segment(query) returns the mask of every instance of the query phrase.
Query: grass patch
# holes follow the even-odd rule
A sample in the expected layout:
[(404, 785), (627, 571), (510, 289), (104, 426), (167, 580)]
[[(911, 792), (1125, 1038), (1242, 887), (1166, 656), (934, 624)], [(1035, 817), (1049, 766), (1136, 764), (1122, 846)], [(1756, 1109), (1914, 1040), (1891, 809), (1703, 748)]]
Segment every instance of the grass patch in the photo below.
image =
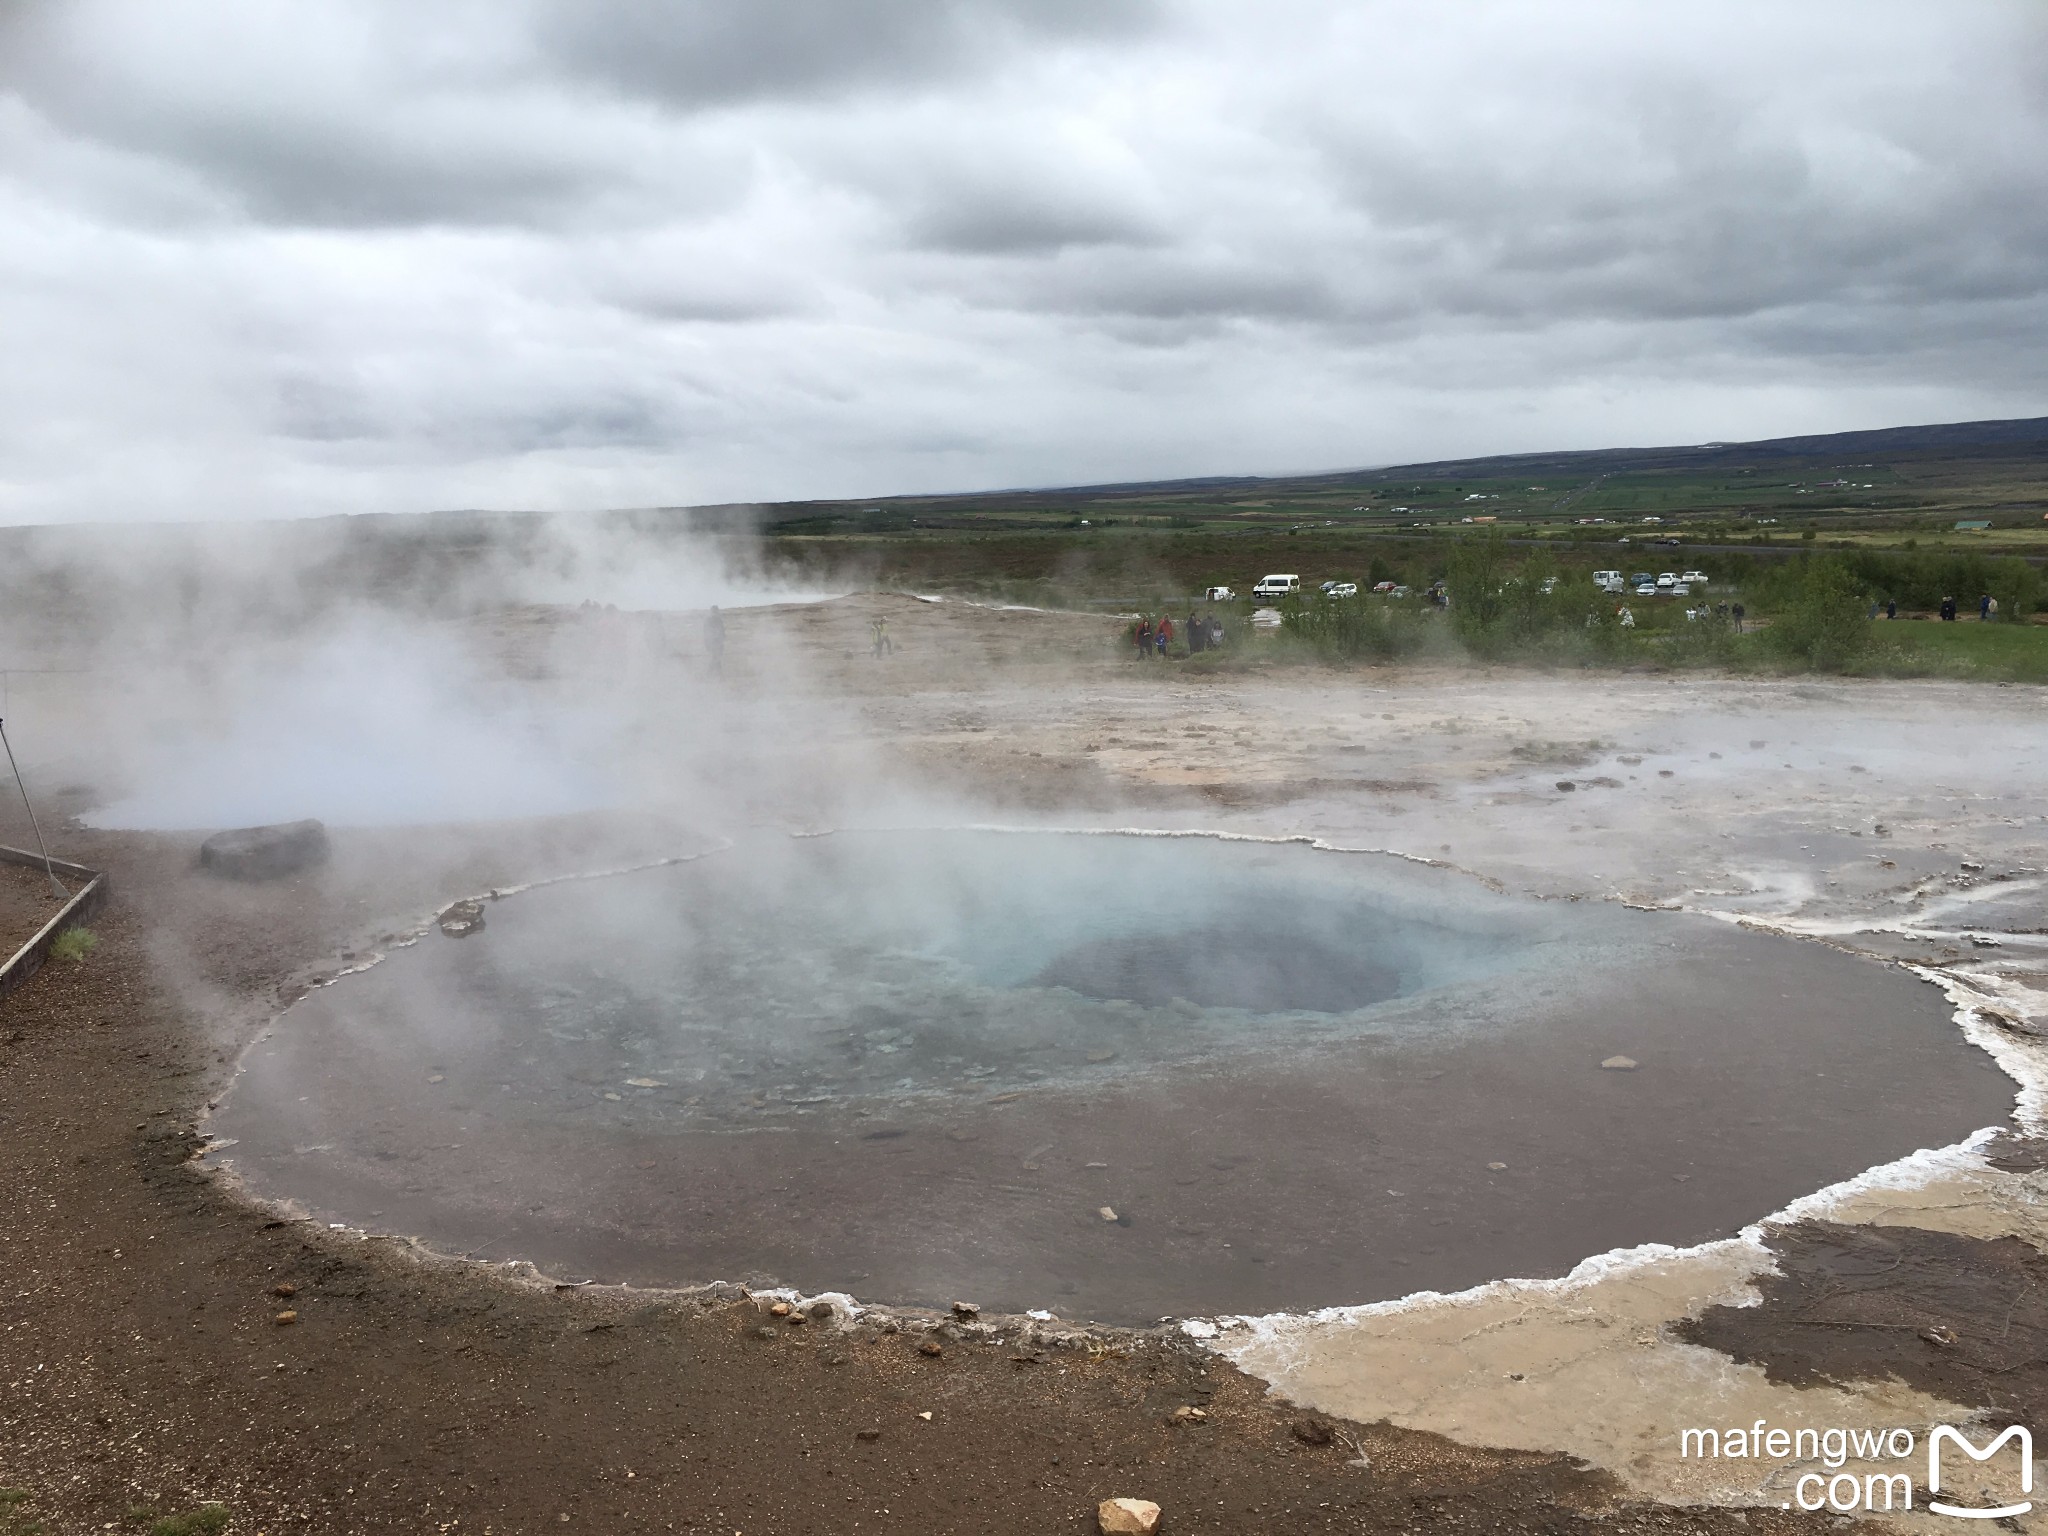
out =
[(1864, 675), (1931, 676), (2041, 684), (2048, 683), (2048, 626), (1994, 622), (1876, 622), (1869, 654), (1851, 670)]
[(71, 964), (82, 963), (99, 942), (99, 938), (92, 930), (74, 925), (60, 933), (53, 942), (49, 951), (51, 958)]

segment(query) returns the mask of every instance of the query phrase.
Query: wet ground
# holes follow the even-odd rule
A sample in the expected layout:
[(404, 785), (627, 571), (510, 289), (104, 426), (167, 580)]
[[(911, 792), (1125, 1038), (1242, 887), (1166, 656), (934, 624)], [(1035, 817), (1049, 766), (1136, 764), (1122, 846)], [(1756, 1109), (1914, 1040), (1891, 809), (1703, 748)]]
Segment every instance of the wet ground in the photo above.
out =
[(1567, 1271), (1589, 1252), (1722, 1237), (1814, 1188), (2007, 1119), (2011, 1082), (1956, 1033), (1941, 993), (1898, 969), (1695, 917), (1504, 897), (1461, 874), (1394, 859), (1214, 840), (985, 833), (871, 833), (742, 844), (680, 865), (524, 892), (488, 905), (480, 932), (425, 937), (298, 1003), (256, 1047), (212, 1130), (231, 1143), (216, 1154), (258, 1193), (351, 1225), (417, 1235), (444, 1251), (532, 1259), (561, 1276), (671, 1286), (733, 1276), (940, 1306), (953, 1298), (1120, 1323), (1359, 1302)]
[(1761, 1280), (1757, 1305), (1714, 1307), (1678, 1327), (1679, 1337), (1763, 1368), (1771, 1380), (1803, 1387), (1858, 1379), (1906, 1381), (1933, 1396), (1983, 1412), (1996, 1425), (2048, 1423), (2048, 1320), (2026, 1302), (2048, 1289), (2048, 1255), (2018, 1238), (1983, 1239), (1907, 1226), (1871, 1228), (1816, 1221), (1774, 1227), (1767, 1236), (1777, 1271)]

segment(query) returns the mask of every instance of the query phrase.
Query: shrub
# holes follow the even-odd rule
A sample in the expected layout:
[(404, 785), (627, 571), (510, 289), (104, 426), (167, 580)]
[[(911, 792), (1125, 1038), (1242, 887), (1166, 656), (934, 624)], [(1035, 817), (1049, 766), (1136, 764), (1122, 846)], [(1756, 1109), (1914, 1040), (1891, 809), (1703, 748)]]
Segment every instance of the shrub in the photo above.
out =
[(1284, 632), (1304, 641), (1319, 652), (1349, 659), (1392, 659), (1414, 653), (1426, 639), (1426, 621), (1411, 605), (1368, 598), (1317, 602), (1283, 608)]
[(1468, 643), (1490, 636), (1508, 615), (1509, 605), (1503, 591), (1507, 577), (1504, 539), (1496, 532), (1456, 539), (1450, 551), (1446, 575), (1453, 629)]
[(1731, 617), (1708, 608), (1692, 621), (1684, 621), (1673, 627), (1670, 644), (1673, 659), (1682, 666), (1727, 666), (1734, 662), (1738, 653), (1738, 644)]
[(2029, 561), (2016, 556), (2009, 556), (1993, 561), (1984, 588), (1999, 604), (1999, 618), (2012, 622), (2024, 622), (2037, 606), (2041, 585), (2040, 574)]
[(1845, 564), (1835, 557), (1806, 560), (1785, 585), (1785, 598), (1766, 634), (1772, 649), (1823, 671), (1841, 671), (1869, 649), (1873, 639), (1866, 611), (1867, 597)]
[(49, 953), (52, 958), (69, 963), (77, 964), (82, 962), (99, 941), (98, 936), (88, 928), (73, 926), (60, 933), (52, 943)]

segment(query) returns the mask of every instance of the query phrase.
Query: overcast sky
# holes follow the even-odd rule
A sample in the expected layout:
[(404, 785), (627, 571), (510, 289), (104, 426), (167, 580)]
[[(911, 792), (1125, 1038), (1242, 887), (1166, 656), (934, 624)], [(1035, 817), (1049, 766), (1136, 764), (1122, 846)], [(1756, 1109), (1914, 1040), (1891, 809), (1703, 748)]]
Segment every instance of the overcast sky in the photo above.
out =
[(2037, 0), (1394, 0), (0, 0), (0, 522), (279, 515), (465, 506), (566, 508), (773, 499), (1340, 467), (1492, 451), (1726, 439), (2048, 411), (2048, 6)]

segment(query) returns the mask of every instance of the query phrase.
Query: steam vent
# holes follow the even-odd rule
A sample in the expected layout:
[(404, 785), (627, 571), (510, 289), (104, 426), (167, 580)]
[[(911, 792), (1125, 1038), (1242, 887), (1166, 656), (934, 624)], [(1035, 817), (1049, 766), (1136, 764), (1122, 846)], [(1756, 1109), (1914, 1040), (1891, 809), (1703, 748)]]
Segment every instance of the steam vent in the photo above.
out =
[(1390, 858), (1199, 838), (941, 831), (763, 839), (679, 865), (529, 890), (304, 998), (253, 1049), (215, 1127), (251, 1188), (320, 1215), (489, 1259), (529, 1258), (557, 1276), (658, 1285), (734, 1279), (849, 1290), (866, 1300), (928, 1304), (970, 1294), (987, 1306), (1117, 1322), (1352, 1303), (1565, 1271), (1590, 1253), (1648, 1242), (1688, 1244), (1731, 1232), (1815, 1188), (2005, 1118), (2011, 1085), (1955, 1031), (1941, 993), (1901, 972), (1830, 950), (1688, 916), (1497, 897), (1463, 875)]

